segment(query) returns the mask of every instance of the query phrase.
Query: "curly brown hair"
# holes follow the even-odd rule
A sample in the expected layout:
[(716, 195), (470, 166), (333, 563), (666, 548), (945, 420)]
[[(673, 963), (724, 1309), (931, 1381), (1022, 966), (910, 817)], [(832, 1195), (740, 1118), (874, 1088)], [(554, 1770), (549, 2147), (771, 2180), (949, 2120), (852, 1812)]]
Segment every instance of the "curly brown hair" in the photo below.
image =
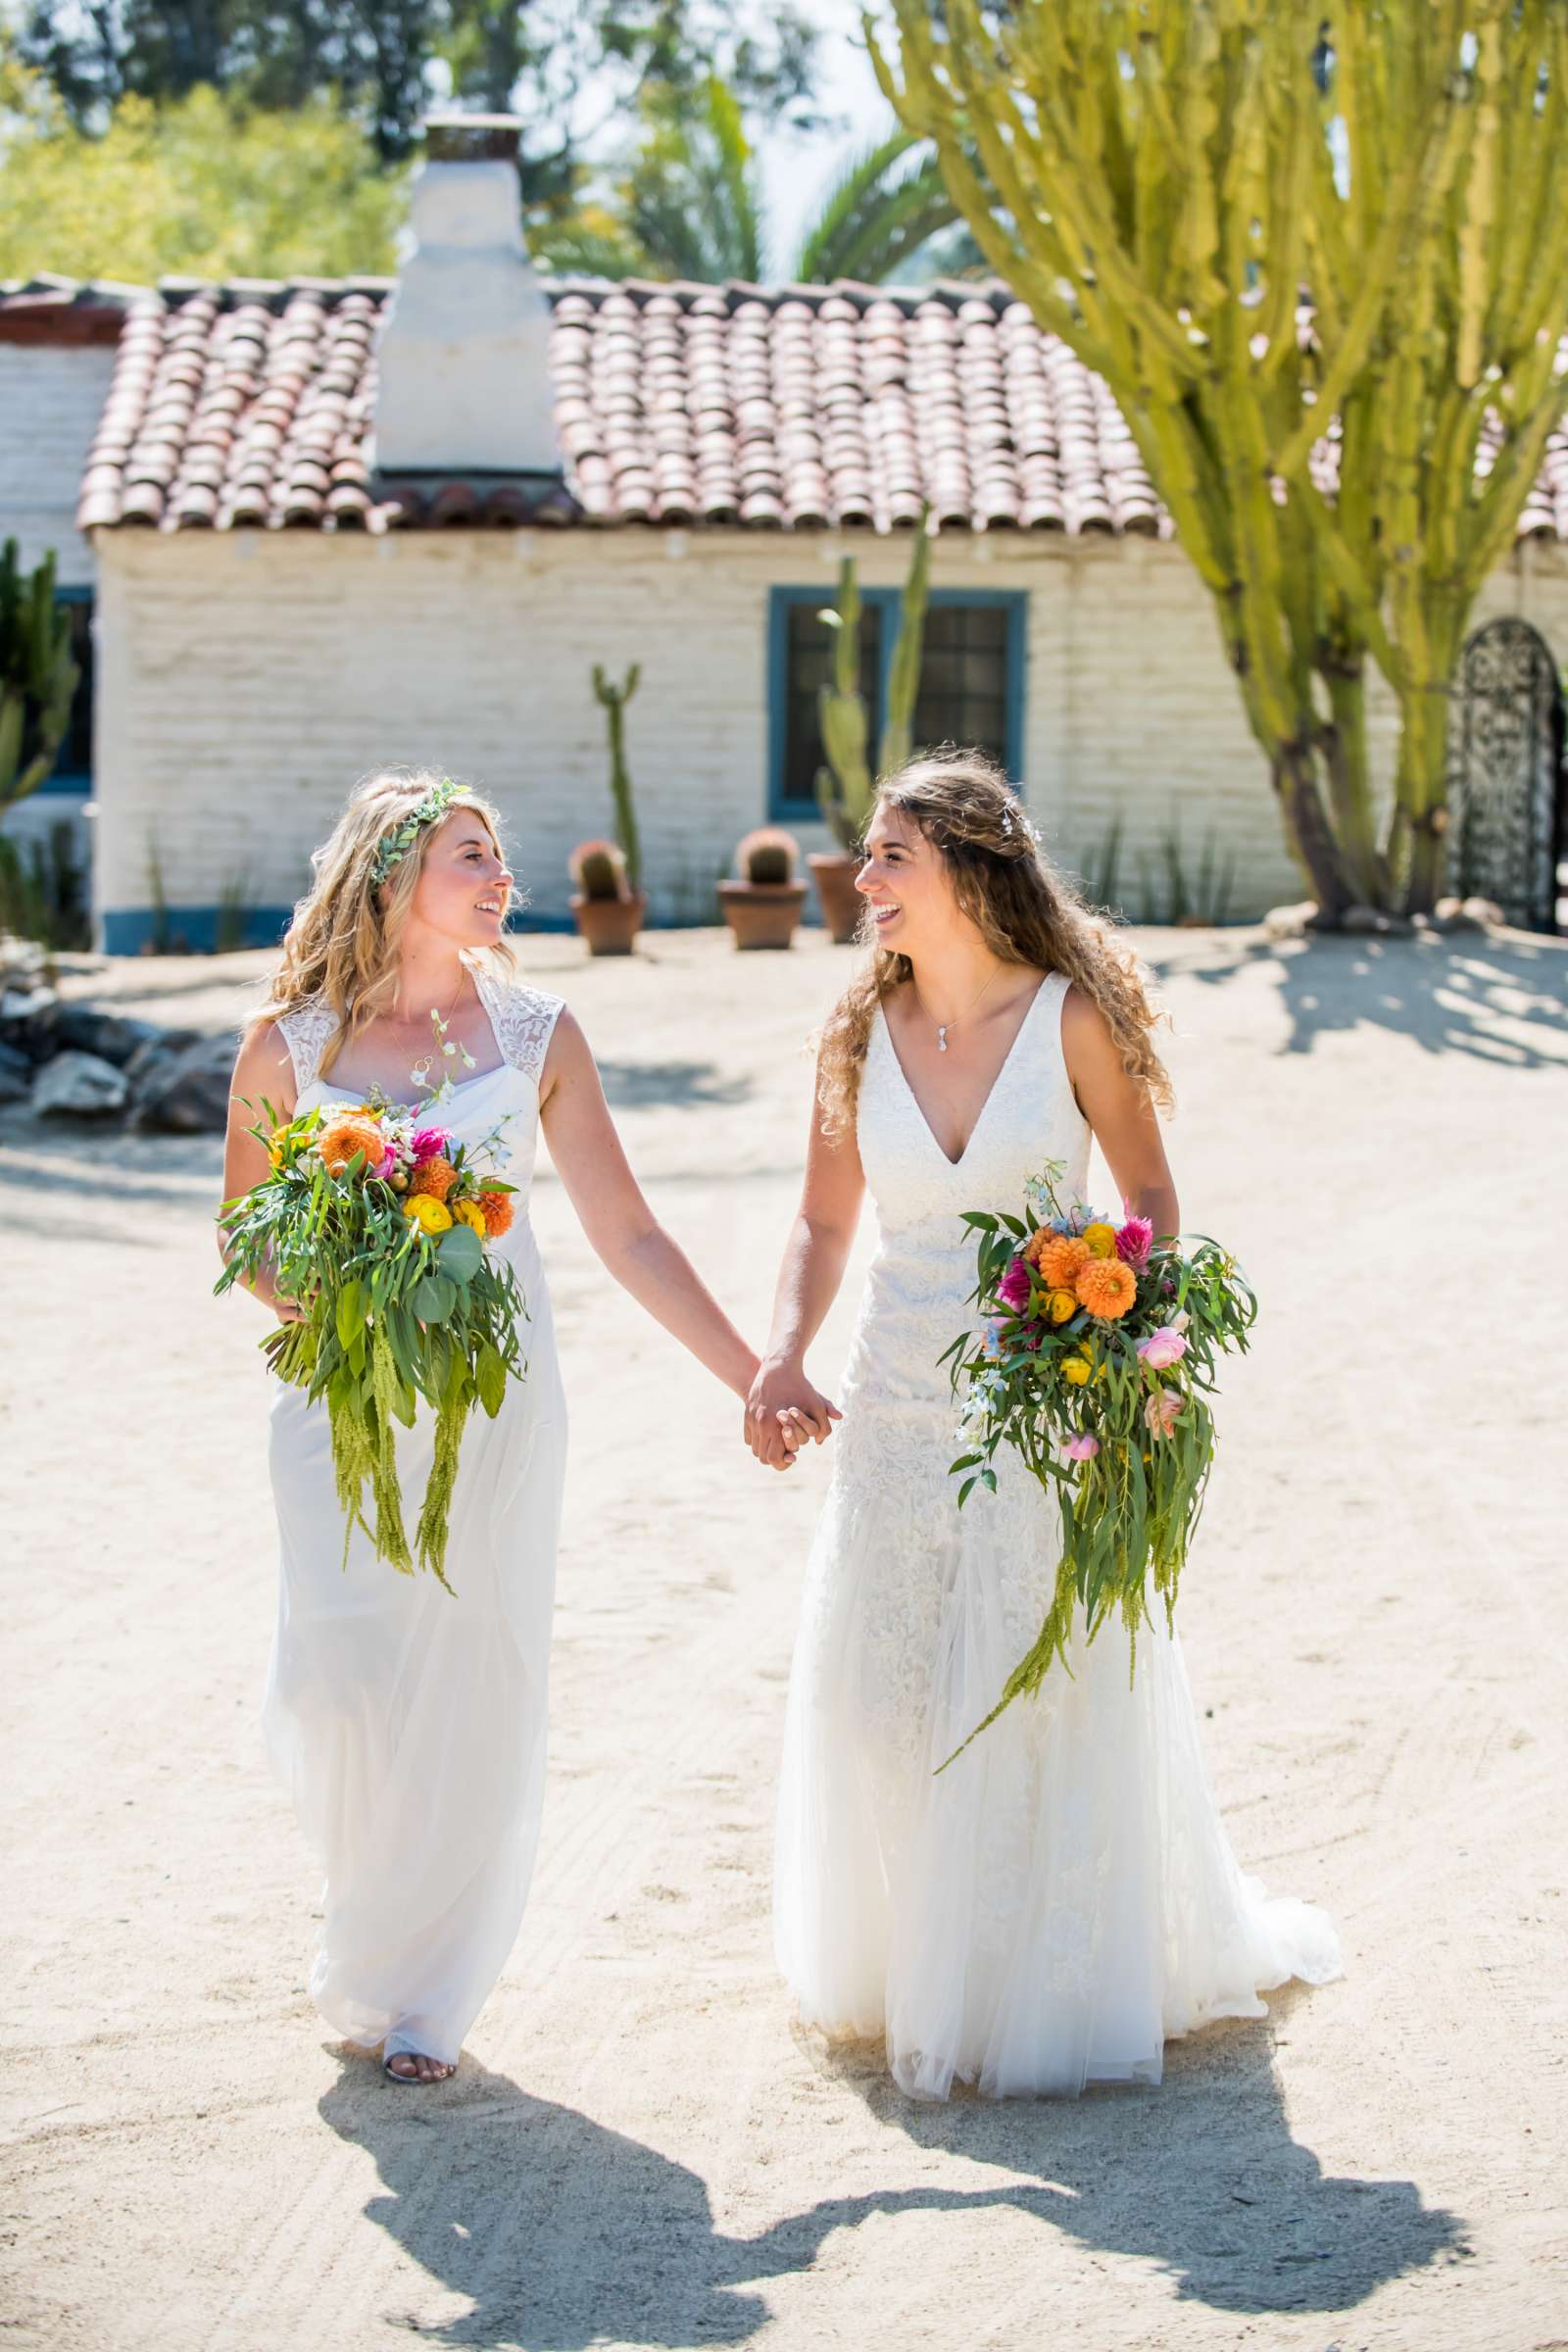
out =
[[(890, 808), (908, 817), (940, 853), (959, 907), (1002, 961), (1064, 974), (1102, 1011), (1129, 1075), (1146, 1082), (1152, 1100), (1168, 1110), (1174, 1103), (1169, 1077), (1152, 1045), (1152, 1032), (1165, 1016), (1152, 998), (1136, 955), (1087, 904), (1070, 878), (1046, 855), (1004, 771), (982, 751), (944, 749), (916, 757), (879, 782), (873, 808)], [(865, 934), (873, 951), (821, 1027), (818, 1063), (818, 1109), (823, 1132), (833, 1139), (853, 1132), (858, 1084), (876, 1009), (895, 987), (913, 977), (909, 957)]]

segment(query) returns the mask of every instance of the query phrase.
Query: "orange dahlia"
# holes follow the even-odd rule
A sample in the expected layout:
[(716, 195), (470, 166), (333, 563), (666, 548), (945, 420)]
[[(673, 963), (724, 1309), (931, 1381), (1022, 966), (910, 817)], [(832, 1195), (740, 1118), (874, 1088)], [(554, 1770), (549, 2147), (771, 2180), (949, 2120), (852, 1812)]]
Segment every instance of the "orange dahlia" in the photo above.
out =
[(456, 1171), (451, 1162), (437, 1154), (417, 1165), (410, 1177), (409, 1192), (411, 1196), (427, 1195), (444, 1203), (456, 1177)]
[(478, 1205), (483, 1213), (487, 1233), (492, 1239), (504, 1235), (511, 1227), (514, 1215), (511, 1195), (504, 1192), (485, 1190), (478, 1195)]
[(1074, 1286), (1079, 1302), (1092, 1314), (1106, 1321), (1119, 1318), (1134, 1304), (1137, 1293), (1136, 1277), (1131, 1269), (1118, 1258), (1104, 1259), (1089, 1255), (1077, 1271)]
[(1045, 1241), (1036, 1260), (1042, 1284), (1049, 1290), (1072, 1288), (1080, 1269), (1090, 1260), (1091, 1252), (1087, 1244), (1080, 1236), (1058, 1235), (1047, 1231)]
[(317, 1141), (322, 1163), (334, 1174), (346, 1166), (358, 1152), (364, 1152), (368, 1168), (379, 1164), (386, 1152), (385, 1140), (377, 1123), (371, 1118), (352, 1114), (338, 1117), (322, 1129)]

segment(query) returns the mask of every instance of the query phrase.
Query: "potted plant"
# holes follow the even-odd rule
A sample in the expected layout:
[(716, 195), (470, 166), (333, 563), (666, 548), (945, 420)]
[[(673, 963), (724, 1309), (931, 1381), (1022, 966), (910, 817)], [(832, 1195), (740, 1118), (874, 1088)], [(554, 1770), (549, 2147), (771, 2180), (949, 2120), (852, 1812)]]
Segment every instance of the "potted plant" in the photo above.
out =
[[(858, 865), (858, 846), (873, 804), (873, 780), (867, 764), (868, 720), (859, 686), (859, 595), (855, 558), (841, 564), (838, 602), (819, 615), (835, 632), (833, 683), (819, 689), (819, 718), (826, 762), (817, 772), (816, 791), (823, 817), (841, 846), (836, 853), (814, 853), (808, 858), (828, 931), (837, 945), (856, 939), (862, 906), (854, 884)], [(929, 586), (929, 505), (922, 508), (902, 603), (901, 628), (889, 675), (887, 710), (878, 751), (878, 775), (886, 775), (908, 759), (912, 746), (912, 717), (919, 685)]]
[(598, 840), (580, 844), (571, 855), (569, 868), (575, 891), (569, 905), (578, 929), (592, 956), (630, 955), (642, 921), (646, 901), (630, 890), (623, 853), (616, 844)]
[(762, 827), (747, 835), (736, 851), (736, 863), (741, 879), (719, 881), (718, 890), (721, 910), (740, 950), (790, 948), (808, 887), (797, 875), (798, 846), (790, 833), (774, 827)]
[(582, 844), (572, 853), (569, 868), (575, 888), (570, 908), (591, 955), (629, 955), (646, 914), (647, 899), (641, 888), (640, 842), (625, 753), (624, 713), (640, 680), (640, 664), (632, 664), (622, 685), (613, 685), (598, 663), (592, 669), (593, 690), (607, 713), (615, 844), (599, 841)]

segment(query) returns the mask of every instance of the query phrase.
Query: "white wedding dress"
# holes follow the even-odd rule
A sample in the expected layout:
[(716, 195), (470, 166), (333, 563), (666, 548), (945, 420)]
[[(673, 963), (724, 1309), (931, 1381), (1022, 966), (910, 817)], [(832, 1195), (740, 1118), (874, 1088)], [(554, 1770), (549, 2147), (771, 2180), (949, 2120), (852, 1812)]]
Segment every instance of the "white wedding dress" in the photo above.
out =
[(938, 1778), (936, 1769), (984, 1716), (1037, 1634), (1053, 1592), (1058, 1549), (1055, 1509), (1008, 1448), (998, 1451), (998, 1494), (976, 1489), (960, 1514), (948, 1465), (961, 1450), (943, 1349), (974, 1320), (975, 1249), (959, 1217), (968, 1208), (1021, 1208), (1024, 1185), (1049, 1159), (1065, 1163), (1064, 1198), (1084, 1197), (1091, 1136), (1072, 1094), (1059, 1040), (1065, 978), (1050, 974), (1039, 989), (959, 1162), (946, 1158), (905, 1080), (881, 1012), (874, 1019), (858, 1099), (858, 1149), (880, 1227), (846, 1376), (830, 1489), (813, 1548), (790, 1691), (776, 1855), (775, 1921), (778, 1959), (805, 2020), (835, 2036), (884, 2037), (892, 2074), (908, 2094), (943, 2099), (956, 2078), (993, 2096), (1077, 2093), (1088, 2081), (1160, 2081), (1163, 2041), (1218, 2017), (1264, 2015), (1258, 1992), (1296, 1976), (1322, 1983), (1341, 1971), (1335, 1929), (1321, 1910), (1267, 1894), (1239, 1869), (1210, 1790), (1178, 1641), (1158, 1622), (1139, 1632), (1135, 1680), (1120, 1619), (1071, 1645), (1071, 1677), (1054, 1665), (1039, 1697), (1017, 1701)]
[[(461, 1083), (432, 1116), (471, 1146), (506, 1122), (493, 1163), (515, 1186), (512, 1228), (490, 1246), (513, 1262), (528, 1315), (518, 1326), (527, 1378), (511, 1382), (495, 1421), (476, 1411), (466, 1426), (451, 1510), (446, 1592), (432, 1575), (400, 1576), (356, 1528), (345, 1568), (326, 1407), (278, 1383), (271, 1401), (270, 1459), (281, 1544), (280, 1599), (264, 1711), (268, 1750), (324, 1871), (323, 1922), (309, 1987), (321, 2013), (348, 2039), (456, 2063), (464, 2037), (505, 1964), (520, 1923), (535, 1854), (545, 1776), (547, 1674), (566, 1427), (549, 1298), (527, 1206), (537, 1137), (538, 1081), (561, 1000), (474, 971), (498, 1060)], [(361, 1097), (317, 1075), (335, 1018), (313, 1003), (279, 1019), (295, 1066), (298, 1109)], [(395, 1432), (406, 1523), (412, 1529), (429, 1476), (434, 1416), (421, 1401), (414, 1428)]]

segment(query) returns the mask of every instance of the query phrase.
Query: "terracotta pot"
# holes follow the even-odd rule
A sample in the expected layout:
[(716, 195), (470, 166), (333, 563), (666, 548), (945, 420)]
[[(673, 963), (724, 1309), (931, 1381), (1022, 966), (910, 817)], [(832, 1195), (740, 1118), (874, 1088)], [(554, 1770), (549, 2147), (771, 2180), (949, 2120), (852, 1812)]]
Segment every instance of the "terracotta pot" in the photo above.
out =
[(574, 921), (592, 956), (630, 955), (644, 919), (647, 904), (646, 894), (638, 893), (623, 899), (589, 899), (574, 893), (569, 902)]
[(847, 854), (810, 854), (808, 861), (814, 880), (825, 925), (834, 944), (850, 944), (856, 939), (864, 903), (853, 882), (859, 868), (859, 859)]
[(717, 884), (720, 908), (740, 950), (790, 948), (808, 888), (804, 882), (761, 885), (728, 879)]

